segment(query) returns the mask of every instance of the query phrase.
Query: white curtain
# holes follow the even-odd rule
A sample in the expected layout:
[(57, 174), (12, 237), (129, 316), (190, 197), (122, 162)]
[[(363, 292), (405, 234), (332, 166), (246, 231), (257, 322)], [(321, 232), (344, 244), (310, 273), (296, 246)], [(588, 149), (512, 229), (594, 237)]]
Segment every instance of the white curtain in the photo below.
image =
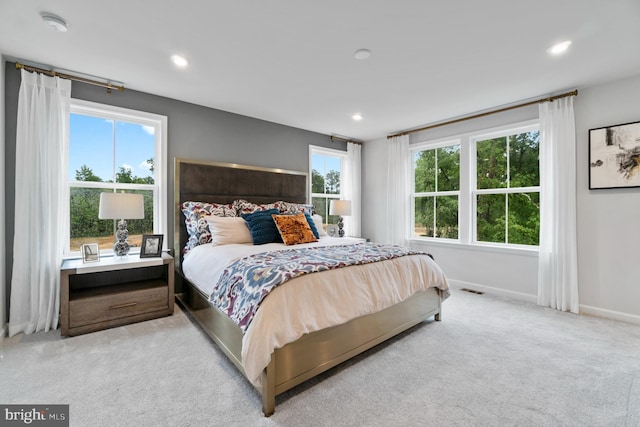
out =
[(22, 332), (27, 334), (58, 328), (60, 268), (63, 251), (66, 219), (64, 205), (67, 199), (65, 187), (69, 113), (71, 82), (57, 77), (50, 77), (22, 70), (22, 80), (19, 93), (16, 141), (15, 216), (13, 266), (11, 286), (9, 336)]
[(538, 304), (564, 311), (579, 312), (577, 261), (576, 214), (576, 145), (573, 101), (573, 97), (568, 97), (544, 103), (539, 105), (540, 127), (540, 160), (541, 192), (539, 265), (538, 274)]
[(395, 136), (389, 141), (388, 152), (387, 185), (386, 192), (387, 196), (386, 211), (387, 224), (386, 225), (386, 244), (405, 245), (407, 240), (408, 232), (409, 201), (408, 197), (409, 193), (410, 173), (409, 142), (409, 135)]
[(347, 158), (345, 164), (345, 188), (343, 194), (345, 200), (351, 200), (351, 215), (344, 217), (345, 231), (348, 236), (360, 237), (361, 233), (361, 144), (347, 142)]

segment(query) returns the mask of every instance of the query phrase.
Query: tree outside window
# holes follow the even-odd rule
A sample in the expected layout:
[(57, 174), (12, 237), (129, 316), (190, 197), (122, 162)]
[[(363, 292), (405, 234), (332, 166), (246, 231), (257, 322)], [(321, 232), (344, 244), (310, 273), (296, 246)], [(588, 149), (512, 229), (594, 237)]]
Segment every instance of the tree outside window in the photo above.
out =
[(160, 190), (157, 184), (155, 159), (161, 146), (157, 138), (160, 131), (160, 123), (151, 123), (146, 119), (131, 117), (127, 121), (111, 118), (107, 107), (104, 112), (92, 108), (86, 111), (81, 107), (76, 107), (76, 111), (70, 115), (69, 150), (68, 156), (69, 178), (69, 236), (67, 253), (73, 253), (79, 251), (82, 244), (98, 242), (100, 250), (112, 250), (117, 220), (98, 220), (100, 193), (118, 191), (142, 194), (144, 202), (144, 219), (128, 219), (129, 242), (133, 248), (140, 245), (143, 234), (153, 234), (159, 232), (157, 211), (159, 204), (158, 198)]
[(458, 213), (460, 182), (460, 145), (456, 144), (443, 147), (419, 151), (415, 152), (413, 157), (414, 173), (414, 190), (413, 194), (414, 206), (414, 236), (423, 237), (458, 239)]
[(475, 134), (461, 135), (443, 140), (425, 142), (414, 146), (411, 152), (411, 159), (413, 166), (413, 182), (411, 198), (413, 238), (453, 240), (465, 244), (487, 244), (509, 246), (538, 246), (540, 225), (540, 179), (539, 154), (540, 134), (537, 123), (532, 121)]
[(532, 245), (539, 245), (540, 212), (539, 189), (539, 130), (526, 132), (476, 141), (476, 241), (485, 242)]
[(311, 155), (311, 190), (312, 200), (316, 213), (322, 216), (324, 224), (337, 224), (339, 218), (333, 215), (329, 215), (330, 200), (341, 198), (343, 159), (345, 154), (337, 150), (333, 150), (310, 147)]

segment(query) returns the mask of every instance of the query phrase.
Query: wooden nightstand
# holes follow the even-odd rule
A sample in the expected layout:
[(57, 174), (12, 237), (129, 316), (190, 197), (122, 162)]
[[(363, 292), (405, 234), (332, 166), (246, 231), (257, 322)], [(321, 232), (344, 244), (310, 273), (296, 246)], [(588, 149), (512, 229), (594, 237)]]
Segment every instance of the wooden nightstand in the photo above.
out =
[(174, 310), (174, 258), (164, 252), (161, 258), (141, 258), (137, 255), (130, 255), (126, 257), (105, 257), (94, 263), (84, 263), (80, 260), (64, 260), (61, 269), (61, 293), (60, 297), (61, 319), (61, 335), (76, 335), (164, 316), (172, 314)]

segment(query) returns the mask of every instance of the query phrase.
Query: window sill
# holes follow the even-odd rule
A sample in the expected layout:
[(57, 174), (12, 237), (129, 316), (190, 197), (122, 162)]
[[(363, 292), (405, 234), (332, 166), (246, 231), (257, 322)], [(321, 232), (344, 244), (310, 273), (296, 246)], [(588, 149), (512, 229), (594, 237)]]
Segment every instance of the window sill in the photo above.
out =
[[(70, 252), (63, 254), (62, 260), (67, 260), (82, 259), (82, 255), (79, 251), (77, 252)], [(100, 259), (105, 258), (111, 258), (116, 256), (112, 250), (100, 250)], [(135, 251), (133, 247), (126, 256), (134, 256), (139, 257), (140, 253), (139, 247), (135, 247)], [(167, 251), (166, 249), (163, 249), (163, 253)]]
[(444, 247), (452, 249), (459, 249), (486, 252), (502, 253), (506, 254), (515, 255), (538, 257), (539, 251), (538, 247), (528, 246), (505, 246), (482, 243), (470, 244), (464, 243), (454, 240), (442, 240), (418, 238), (411, 238), (407, 240), (411, 245)]

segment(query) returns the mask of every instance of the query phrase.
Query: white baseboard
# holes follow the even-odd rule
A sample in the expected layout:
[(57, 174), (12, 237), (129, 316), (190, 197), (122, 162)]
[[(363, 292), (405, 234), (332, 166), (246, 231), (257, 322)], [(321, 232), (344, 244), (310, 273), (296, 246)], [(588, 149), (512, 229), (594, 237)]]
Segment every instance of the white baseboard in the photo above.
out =
[(633, 324), (640, 325), (640, 316), (627, 313), (610, 310), (581, 304), (580, 306), (580, 314), (588, 315), (610, 319), (624, 322)]
[[(449, 279), (450, 286), (457, 289), (466, 288), (473, 290), (485, 292), (489, 294), (505, 297), (537, 304), (537, 296), (483, 285), (475, 283), (452, 279)], [(611, 310), (585, 305), (579, 305), (580, 315), (587, 315), (609, 319), (633, 324), (640, 325), (640, 316), (632, 314)]]
[(514, 299), (528, 302), (536, 304), (537, 302), (537, 296), (519, 292), (492, 287), (470, 282), (452, 279), (449, 279), (449, 284), (455, 288), (466, 288), (491, 294)]
[(0, 343), (2, 342), (4, 338), (7, 334), (7, 327), (8, 326), (4, 325), (0, 328)]

